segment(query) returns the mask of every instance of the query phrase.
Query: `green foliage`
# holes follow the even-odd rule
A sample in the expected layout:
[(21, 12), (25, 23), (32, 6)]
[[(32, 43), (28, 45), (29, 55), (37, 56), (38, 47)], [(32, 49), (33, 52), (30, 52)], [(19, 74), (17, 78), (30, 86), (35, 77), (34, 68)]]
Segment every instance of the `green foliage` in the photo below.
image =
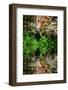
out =
[(34, 37), (29, 34), (31, 33), (26, 33), (24, 36), (24, 43), (23, 41), (24, 45), (24, 54), (26, 54), (28, 56), (32, 54), (34, 52), (35, 52), (38, 46), (38, 42), (37, 41)]
[(39, 47), (41, 54), (45, 54), (48, 50), (48, 38), (47, 38), (44, 36), (43, 35), (40, 39), (38, 45), (39, 43)]
[(24, 34), (24, 54), (26, 54), (26, 56), (29, 56), (33, 54), (33, 52), (34, 54), (37, 49), (37, 47), (40, 51), (40, 55), (44, 55), (55, 48), (56, 46), (55, 42), (50, 38), (45, 36), (41, 36), (41, 37), (38, 42), (35, 37), (34, 39), (34, 35), (33, 37), (32, 34), (29, 32), (28, 32)]

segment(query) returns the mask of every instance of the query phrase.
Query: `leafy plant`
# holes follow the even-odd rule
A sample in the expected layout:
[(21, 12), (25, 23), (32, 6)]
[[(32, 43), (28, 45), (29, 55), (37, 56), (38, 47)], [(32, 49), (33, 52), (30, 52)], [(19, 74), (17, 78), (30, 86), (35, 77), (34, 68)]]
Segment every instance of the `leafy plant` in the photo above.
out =
[(40, 55), (44, 55), (48, 52), (56, 47), (56, 45), (54, 41), (50, 38), (45, 36), (41, 36), (41, 37), (38, 42), (36, 39), (36, 38), (32, 36), (30, 32), (26, 32), (28, 33), (25, 33), (24, 38), (24, 53), (28, 56), (33, 54), (31, 53), (34, 53), (37, 49), (38, 48), (40, 52)]
[(31, 35), (29, 34), (31, 33), (26, 33), (24, 36), (24, 43), (23, 41), (24, 45), (23, 48), (24, 46), (24, 52), (27, 56), (33, 54), (31, 53), (35, 52), (38, 46), (38, 43), (36, 39)]
[(47, 38), (44, 36), (42, 36), (39, 41), (39, 43), (38, 41), (39, 47), (41, 54), (45, 54), (48, 50), (48, 38)]

